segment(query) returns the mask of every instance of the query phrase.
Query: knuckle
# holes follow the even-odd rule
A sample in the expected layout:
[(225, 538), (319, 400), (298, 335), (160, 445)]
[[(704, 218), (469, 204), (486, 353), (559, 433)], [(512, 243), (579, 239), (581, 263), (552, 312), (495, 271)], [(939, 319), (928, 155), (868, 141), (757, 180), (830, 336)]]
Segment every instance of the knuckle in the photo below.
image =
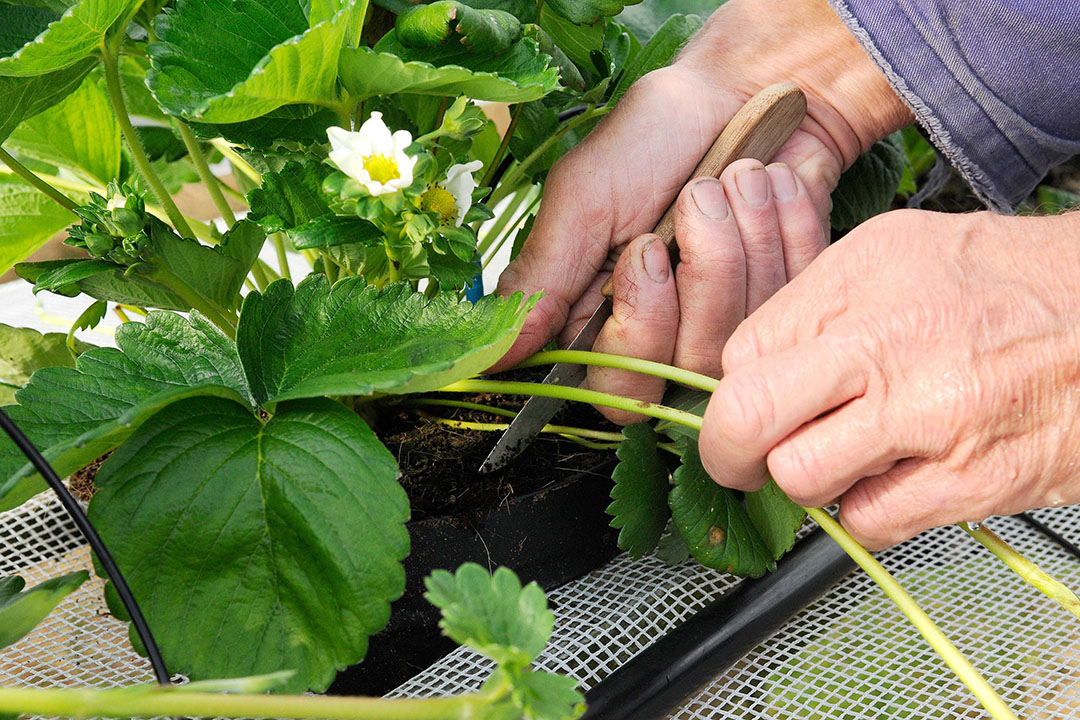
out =
[(865, 485), (858, 484), (844, 495), (840, 505), (840, 518), (842, 523), (854, 537), (869, 549), (882, 549), (901, 542), (914, 534), (901, 522), (899, 513), (883, 504), (876, 493), (868, 491)]
[(753, 330), (746, 321), (740, 324), (724, 346), (721, 357), (722, 366), (725, 373), (729, 373), (761, 356), (760, 348)]
[(775, 413), (774, 402), (769, 388), (764, 378), (759, 373), (743, 373), (735, 376), (729, 376), (726, 383), (722, 383), (717, 392), (721, 416), (725, 418), (729, 433), (734, 441), (749, 444), (756, 443), (772, 423)]

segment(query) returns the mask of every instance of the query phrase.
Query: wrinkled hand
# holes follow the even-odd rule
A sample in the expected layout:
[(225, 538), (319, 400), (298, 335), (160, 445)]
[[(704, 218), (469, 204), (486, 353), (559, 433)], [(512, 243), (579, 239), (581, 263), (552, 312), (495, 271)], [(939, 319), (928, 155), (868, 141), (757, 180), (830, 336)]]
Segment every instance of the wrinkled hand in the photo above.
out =
[[(641, 254), (650, 238), (637, 239), (616, 270), (614, 313), (595, 348), (675, 364), (714, 375), (719, 373), (721, 348), (738, 321), (796, 273), (823, 245), (822, 223), (830, 208), (829, 196), (843, 167), (872, 142), (910, 121), (910, 114), (824, 0), (799, 0), (778, 5), (770, 0), (733, 0), (722, 6), (673, 66), (643, 76), (592, 134), (553, 168), (546, 183), (544, 200), (528, 243), (500, 279), (499, 292), (546, 293), (529, 317), (516, 344), (493, 370), (506, 369), (557, 337), (566, 345), (601, 301), (600, 289), (612, 270), (608, 260), (652, 228), (728, 120), (758, 90), (781, 79), (796, 83), (808, 96), (808, 117), (778, 154), (770, 171), (745, 163), (731, 168), (721, 182), (699, 182), (681, 194), (677, 236), (683, 262), (673, 274), (658, 245)], [(663, 384), (617, 371), (590, 373), (590, 386), (645, 400), (659, 400)]]
[(762, 483), (768, 471), (791, 498), (804, 505), (822, 506), (839, 499), (842, 523), (869, 548), (883, 548), (931, 527), (1080, 500), (1080, 272), (1080, 217), (1010, 218), (988, 214), (954, 215), (899, 210), (870, 220), (828, 250), (739, 327), (723, 352), (724, 379), (710, 401), (701, 436), (701, 458), (713, 478), (727, 486), (750, 491)]

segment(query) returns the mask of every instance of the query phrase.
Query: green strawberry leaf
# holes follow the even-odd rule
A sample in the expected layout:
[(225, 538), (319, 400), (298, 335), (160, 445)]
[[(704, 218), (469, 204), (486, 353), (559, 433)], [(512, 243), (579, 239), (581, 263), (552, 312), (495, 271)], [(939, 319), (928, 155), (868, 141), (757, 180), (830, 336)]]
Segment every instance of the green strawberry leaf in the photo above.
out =
[[(188, 398), (148, 419), (101, 467), (89, 515), (126, 575), (170, 667), (198, 679), (257, 674), (288, 668), (297, 671), (282, 687), (286, 691), (325, 690), (338, 670), (361, 661), (370, 637), (386, 624), (391, 602), (403, 593), (405, 578), (400, 562), (408, 554), (408, 499), (397, 481), (396, 460), (356, 414), (325, 397), (279, 404), (275, 416), (264, 422), (246, 406), (221, 398)], [(179, 541), (183, 552), (161, 552)]]
[[(82, 354), (72, 368), (50, 367), (35, 372), (26, 386), (15, 394), (18, 404), (5, 409), (47, 458), (63, 478), (121, 444), (146, 418), (179, 399), (199, 395), (213, 395), (250, 403), (250, 394), (235, 345), (217, 328), (195, 311), (188, 320), (170, 312), (151, 312), (144, 323), (125, 323), (116, 330), (117, 348), (96, 348)], [(0, 437), (0, 511), (15, 507), (47, 486), (9, 439)]]
[(545, 6), (573, 23), (585, 25), (594, 23), (604, 17), (610, 17), (620, 14), (625, 6), (637, 4), (643, 0), (548, 0)]
[(514, 703), (519, 709), (520, 716), (532, 720), (575, 720), (583, 715), (586, 708), (583, 695), (577, 688), (577, 680), (573, 677), (538, 671), (524, 671), (514, 678), (514, 689), (512, 696)]
[[(703, 417), (712, 393), (675, 384), (671, 384), (665, 393), (662, 404)], [(684, 438), (696, 442), (698, 435), (698, 431), (681, 424), (666, 420), (661, 420), (656, 423), (655, 427), (656, 431), (665, 435), (675, 441)]]
[(725, 0), (666, 0), (662, 3), (645, 2), (627, 7), (617, 16), (617, 20), (630, 30), (641, 43), (647, 43), (667, 20), (675, 14), (696, 15), (702, 18), (708, 18)]
[(404, 45), (411, 48), (431, 48), (447, 43), (459, 45), (474, 53), (496, 55), (505, 51), (522, 37), (522, 23), (511, 14), (500, 10), (476, 9), (455, 0), (437, 0), (431, 3), (417, 6), (398, 14), (395, 26), (397, 39)]
[(501, 357), (514, 341), (534, 300), (523, 301), (519, 293), (507, 298), (485, 297), (473, 306), (445, 293), (429, 300), (403, 282), (380, 291), (356, 276), (330, 286), (323, 274), (312, 274), (295, 288), (288, 281), (273, 282), (264, 293), (250, 292), (243, 303), (237, 336), (241, 356), (258, 403), (273, 403), (288, 399), (329, 395), (360, 395), (430, 391), (481, 372)]
[(81, 293), (97, 299), (151, 308), (186, 311), (191, 307), (168, 287), (137, 274), (126, 275), (123, 267), (107, 261), (92, 259), (68, 259), (16, 264), (15, 271), (20, 277), (35, 284), (35, 292), (43, 290), (73, 297)]
[(714, 482), (702, 467), (695, 443), (684, 439), (679, 441), (683, 463), (674, 473), (675, 486), (669, 496), (673, 524), (686, 543), (692, 556), (704, 566), (739, 575), (756, 577), (775, 569), (775, 562), (793, 544), (795, 534), (803, 519), (789, 507), (790, 501), (777, 488), (768, 486), (753, 493), (739, 494)]
[(62, 100), (77, 89), (95, 65), (94, 59), (86, 59), (67, 68), (47, 74), (28, 77), (10, 77), (0, 76), (0, 142), (4, 141), (20, 123), (46, 110)]
[(514, 672), (526, 668), (546, 645), (554, 624), (554, 615), (548, 608), (544, 593), (535, 582), (522, 586), (517, 576), (509, 568), (499, 567), (493, 575), (475, 563), (465, 563), (453, 574), (444, 570), (436, 570), (424, 581), (428, 591), (424, 597), (442, 611), (440, 626), (445, 634), (459, 644), (466, 645), (495, 660), (505, 671)]
[(431, 276), (435, 278), (439, 283), (440, 288), (456, 290), (472, 286), (480, 270), (478, 254), (468, 260), (462, 260), (452, 253), (443, 254), (436, 252), (427, 252), (426, 256)]
[(626, 67), (619, 76), (609, 102), (617, 102), (626, 92), (632, 84), (649, 72), (670, 65), (681, 49), (688, 41), (704, 24), (704, 19), (695, 15), (671, 15), (656, 31), (649, 41)]
[[(44, 367), (74, 367), (75, 359), (66, 343), (66, 335), (62, 333), (54, 333), (42, 334), (30, 328), (17, 328), (0, 323), (0, 405), (11, 404), (14, 400), (14, 392), (27, 384), (33, 372)], [(78, 353), (87, 350), (90, 346), (79, 342), (76, 346)]]
[(262, 186), (252, 190), (246, 195), (250, 208), (248, 219), (258, 222), (268, 234), (297, 228), (319, 218), (333, 214), (322, 191), (323, 181), (335, 170), (326, 164), (313, 162), (301, 163), (290, 161), (278, 171), (263, 174)]
[(612, 501), (605, 511), (613, 517), (611, 527), (620, 528), (618, 547), (626, 551), (634, 558), (641, 558), (655, 549), (671, 514), (666, 500), (669, 489), (669, 471), (659, 454), (657, 434), (648, 423), (642, 422), (624, 428), (625, 439), (621, 442), (616, 452), (620, 461), (613, 473)]
[(73, 170), (87, 180), (104, 185), (120, 175), (121, 149), (120, 129), (104, 88), (102, 79), (95, 75), (82, 82), (81, 86), (61, 102), (22, 123), (8, 138), (6, 145), (24, 156)]
[(443, 96), (465, 95), (476, 100), (507, 102), (525, 102), (538, 99), (556, 90), (559, 85), (559, 69), (550, 65), (550, 57), (540, 52), (534, 40), (526, 37), (498, 56), (478, 55), (454, 47), (424, 49), (408, 48), (401, 44), (395, 33), (390, 32), (372, 48), (343, 49), (340, 62), (340, 79), (350, 97), (362, 99), (376, 95), (391, 95), (403, 93)]
[(907, 163), (902, 133), (896, 132), (871, 146), (869, 150), (857, 157), (853, 165), (842, 174), (831, 197), (833, 206), (830, 216), (830, 224), (838, 230), (849, 230), (873, 216), (890, 210)]
[(55, 235), (69, 225), (78, 220), (76, 216), (59, 205), (32, 185), (13, 175), (0, 174), (0, 273), (5, 272), (15, 264), (33, 253)]
[(206, 123), (236, 123), (258, 117), (283, 106), (298, 103), (322, 105), (339, 105), (336, 83), (339, 52), (348, 33), (353, 32), (355, 3), (351, 0), (339, 6), (336, 2), (311, 3), (310, 23), (303, 3), (296, 0), (252, 0), (240, 3), (229, 0), (180, 0), (172, 10), (166, 10), (154, 23), (159, 40), (147, 48), (152, 63), (147, 82), (156, 99), (168, 113)]
[(666, 564), (672, 566), (681, 564), (690, 558), (690, 553), (686, 542), (674, 527), (673, 523), (669, 521), (664, 534), (659, 541), (655, 555)]
[(110, 27), (128, 11), (134, 0), (79, 0), (60, 15), (50, 11), (26, 7), (8, 7), (5, 11), (7, 26), (0, 42), (0, 75), (22, 77), (41, 75), (69, 67), (84, 60), (97, 49)]
[(296, 249), (304, 249), (328, 247), (352, 243), (364, 245), (382, 244), (384, 235), (378, 228), (368, 221), (358, 217), (329, 215), (312, 220), (292, 230), (290, 236)]
[(15, 576), (0, 578), (0, 649), (12, 645), (30, 632), (68, 595), (82, 585), (88, 577), (87, 571), (78, 571), (45, 581), (28, 590), (24, 590), (25, 582), (22, 578)]

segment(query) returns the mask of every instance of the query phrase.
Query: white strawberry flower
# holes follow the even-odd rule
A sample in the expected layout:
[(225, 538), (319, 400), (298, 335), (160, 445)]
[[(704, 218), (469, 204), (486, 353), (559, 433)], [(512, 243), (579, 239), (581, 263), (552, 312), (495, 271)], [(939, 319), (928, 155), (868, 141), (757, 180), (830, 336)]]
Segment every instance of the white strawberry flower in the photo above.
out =
[(456, 212), (455, 225), (460, 227), (464, 221), (465, 216), (472, 205), (472, 194), (478, 184), (473, 177), (473, 173), (483, 168), (483, 163), (479, 159), (463, 164), (454, 164), (448, 169), (447, 174), (442, 186), (451, 193), (454, 199), (454, 204)]
[(404, 129), (392, 133), (383, 121), (381, 112), (372, 112), (368, 120), (363, 123), (358, 131), (352, 132), (339, 127), (329, 127), (327, 133), (332, 149), (328, 157), (340, 170), (363, 185), (370, 195), (377, 196), (394, 192), (409, 187), (413, 181), (413, 173), (417, 160), (404, 151), (412, 142), (412, 135)]

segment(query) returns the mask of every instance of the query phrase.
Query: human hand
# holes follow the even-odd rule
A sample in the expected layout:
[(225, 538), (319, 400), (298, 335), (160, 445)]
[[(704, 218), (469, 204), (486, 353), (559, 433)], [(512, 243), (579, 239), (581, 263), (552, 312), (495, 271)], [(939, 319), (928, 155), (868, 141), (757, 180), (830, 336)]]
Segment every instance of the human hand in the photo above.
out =
[[(558, 163), (548, 177), (543, 205), (523, 252), (501, 277), (499, 293), (544, 291), (512, 350), (492, 369), (501, 370), (532, 354), (560, 332), (564, 344), (574, 336), (601, 300), (600, 289), (611, 272), (606, 259), (652, 228), (721, 129), (751, 95), (778, 80), (792, 81), (808, 95), (808, 117), (776, 157), (799, 177), (803, 196), (822, 222), (829, 212), (829, 195), (842, 169), (875, 140), (910, 121), (910, 113), (824, 0), (803, 0), (778, 5), (768, 0), (733, 0), (721, 8), (673, 66), (649, 74), (633, 86), (620, 103), (590, 137)], [(717, 373), (726, 329), (704, 338), (704, 329), (718, 324), (716, 299), (723, 296), (725, 305), (755, 303), (778, 287), (781, 236), (774, 232), (768, 237), (748, 236), (738, 249), (746, 269), (738, 284), (744, 296), (734, 299), (731, 262), (716, 262), (716, 255), (733, 257), (736, 249), (725, 235), (722, 251), (684, 254), (672, 291), (665, 290), (666, 316), (678, 329), (674, 345), (653, 334), (644, 295), (628, 296), (632, 282), (616, 282), (615, 318), (641, 318), (646, 335), (627, 352), (646, 359), (671, 360), (696, 370)], [(651, 384), (644, 389), (615, 374), (606, 378), (621, 393), (655, 401), (663, 388)], [(821, 231), (817, 228), (802, 244), (816, 243)], [(723, 319), (729, 330), (742, 316)], [(684, 279), (693, 279), (694, 288), (683, 288)], [(709, 238), (699, 233), (702, 249)]]
[(1080, 434), (1080, 316), (1080, 254), (1080, 217), (1012, 218), (988, 214), (955, 215), (898, 210), (869, 220), (827, 251), (738, 328), (723, 351), (724, 377), (708, 405), (701, 437), (701, 458), (711, 476), (725, 486), (749, 491), (763, 484), (767, 471), (793, 500), (807, 506), (823, 506), (840, 499), (840, 520), (854, 537), (871, 549), (886, 547), (930, 527), (1080, 500)]

